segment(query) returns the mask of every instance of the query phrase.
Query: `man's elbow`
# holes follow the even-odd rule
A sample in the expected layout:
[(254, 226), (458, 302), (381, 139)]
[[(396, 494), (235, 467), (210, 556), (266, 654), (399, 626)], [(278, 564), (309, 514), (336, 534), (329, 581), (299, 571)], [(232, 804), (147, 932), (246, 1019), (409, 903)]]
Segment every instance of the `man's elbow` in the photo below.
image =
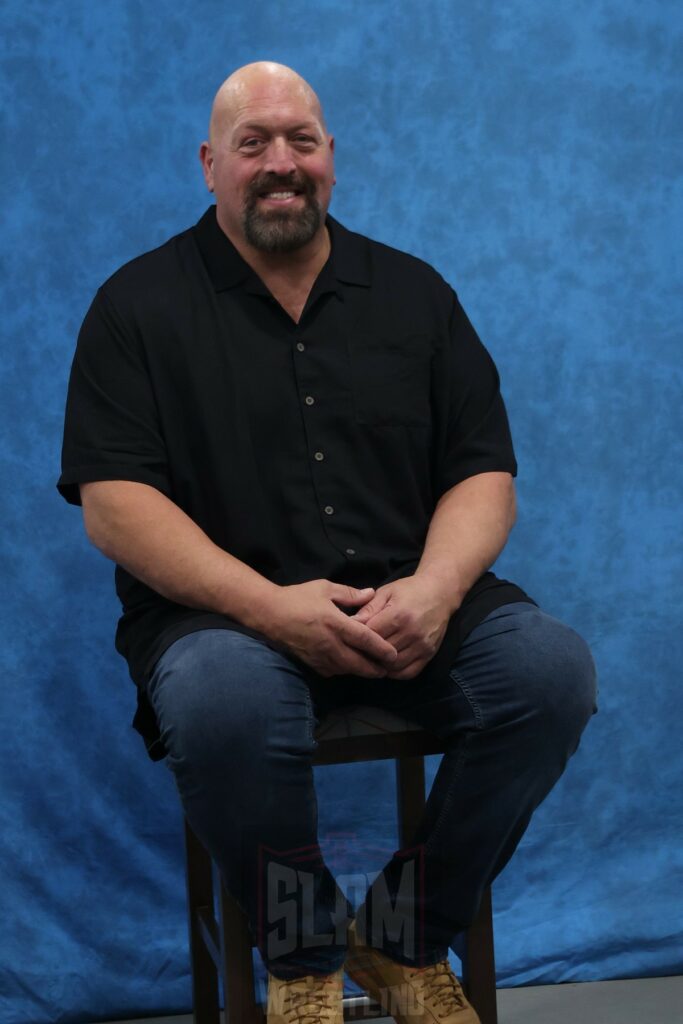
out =
[(510, 532), (514, 526), (517, 520), (517, 508), (516, 491), (514, 483), (514, 479), (510, 475), (508, 512), (508, 532)]
[(97, 483), (79, 484), (83, 517), (84, 528), (89, 541), (97, 549), (106, 557), (116, 561), (111, 544), (111, 530), (108, 524), (105, 504), (101, 499), (100, 489)]

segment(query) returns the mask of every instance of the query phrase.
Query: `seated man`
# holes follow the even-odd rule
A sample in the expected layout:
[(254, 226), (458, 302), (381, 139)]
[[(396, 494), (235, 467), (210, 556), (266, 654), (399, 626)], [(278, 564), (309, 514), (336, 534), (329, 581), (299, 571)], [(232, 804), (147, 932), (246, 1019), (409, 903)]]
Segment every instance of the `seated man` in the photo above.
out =
[[(218, 90), (200, 157), (208, 187), (217, 199), (196, 225), (123, 267), (100, 288), (82, 325), (69, 383), (60, 492), (70, 503), (82, 503), (87, 536), (113, 562), (123, 611), (115, 640), (138, 688), (137, 726), (153, 759), (168, 758), (188, 821), (217, 861), (227, 886), (244, 908), (269, 975), (269, 1024), (341, 1022), (342, 967), (403, 1023), (469, 1024), (477, 1020), (447, 962), (448, 949), (473, 919), (483, 892), (510, 859), (536, 808), (558, 780), (595, 708), (595, 665), (581, 637), (542, 611), (522, 590), (487, 571), (503, 548), (514, 520), (516, 465), (496, 369), (449, 286), (425, 263), (347, 230), (327, 213), (334, 180), (333, 145), (314, 91), (293, 70), (260, 62), (237, 70)], [(443, 737), (447, 746), (412, 851), (397, 851), (370, 888), (355, 919), (320, 854), (312, 765), (315, 722), (334, 707), (355, 701), (391, 708)], [(295, 866), (304, 882), (292, 896), (300, 911), (284, 937), (266, 926), (283, 872)], [(406, 890), (407, 869), (419, 850), (422, 886)], [(398, 933), (385, 925), (398, 912), (405, 924)]]

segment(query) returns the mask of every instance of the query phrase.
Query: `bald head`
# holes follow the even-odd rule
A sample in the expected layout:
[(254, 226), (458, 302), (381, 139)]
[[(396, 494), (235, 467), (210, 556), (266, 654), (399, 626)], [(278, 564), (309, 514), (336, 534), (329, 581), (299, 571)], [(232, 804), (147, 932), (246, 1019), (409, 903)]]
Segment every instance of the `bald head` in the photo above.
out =
[(241, 252), (286, 254), (300, 249), (300, 256), (321, 251), (327, 244), (325, 219), (334, 183), (333, 138), (327, 133), (319, 100), (309, 84), (290, 68), (271, 62), (259, 62), (247, 65), (234, 72), (217, 91), (211, 114), (209, 140), (202, 143), (199, 154), (208, 188), (216, 197), (217, 219), (220, 226)]
[(263, 61), (248, 64), (236, 70), (221, 85), (213, 101), (209, 127), (209, 142), (214, 147), (218, 138), (231, 128), (240, 113), (248, 109), (250, 103), (266, 94), (280, 95), (284, 98), (301, 100), (308, 108), (312, 117), (319, 122), (322, 132), (326, 135), (326, 128), (320, 101), (311, 86), (291, 68), (274, 62)]

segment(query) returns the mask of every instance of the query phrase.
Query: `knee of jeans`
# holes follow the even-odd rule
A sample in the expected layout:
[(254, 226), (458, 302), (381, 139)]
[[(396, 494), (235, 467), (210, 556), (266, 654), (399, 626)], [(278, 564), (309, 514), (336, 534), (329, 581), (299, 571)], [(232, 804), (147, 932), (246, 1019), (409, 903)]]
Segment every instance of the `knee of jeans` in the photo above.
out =
[(210, 680), (198, 678), (187, 681), (171, 669), (163, 679), (161, 696), (155, 703), (163, 742), (172, 759), (219, 770), (227, 761), (230, 755), (246, 754), (246, 737), (250, 738), (249, 748), (257, 755), (259, 746), (259, 729), (255, 727), (258, 716), (252, 716), (248, 700), (235, 707), (229, 696)]
[(163, 741), (172, 759), (216, 771), (228, 766), (249, 772), (249, 766), (261, 764), (275, 746), (295, 750), (313, 747), (310, 701), (302, 681), (268, 671), (260, 656), (251, 663), (244, 656), (239, 666), (229, 663), (217, 648), (213, 651), (187, 644), (187, 649), (160, 663), (155, 672), (150, 690)]
[(593, 714), (597, 712), (597, 678), (595, 664), (588, 645), (577, 632), (552, 617), (542, 614), (526, 639), (524, 665), (519, 665), (525, 676), (525, 689), (531, 710), (544, 721), (550, 734), (566, 733), (569, 743), (578, 738)]

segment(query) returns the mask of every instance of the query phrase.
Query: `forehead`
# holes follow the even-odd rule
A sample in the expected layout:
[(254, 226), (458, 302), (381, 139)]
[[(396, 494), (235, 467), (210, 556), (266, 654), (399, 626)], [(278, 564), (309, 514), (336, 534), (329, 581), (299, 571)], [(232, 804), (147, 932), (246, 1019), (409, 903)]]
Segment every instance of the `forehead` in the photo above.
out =
[(322, 129), (319, 115), (314, 102), (306, 90), (298, 86), (285, 85), (270, 83), (261, 83), (243, 89), (235, 96), (230, 110), (226, 112), (227, 117), (226, 128), (232, 135), (249, 126), (259, 126), (275, 129), (310, 126)]

